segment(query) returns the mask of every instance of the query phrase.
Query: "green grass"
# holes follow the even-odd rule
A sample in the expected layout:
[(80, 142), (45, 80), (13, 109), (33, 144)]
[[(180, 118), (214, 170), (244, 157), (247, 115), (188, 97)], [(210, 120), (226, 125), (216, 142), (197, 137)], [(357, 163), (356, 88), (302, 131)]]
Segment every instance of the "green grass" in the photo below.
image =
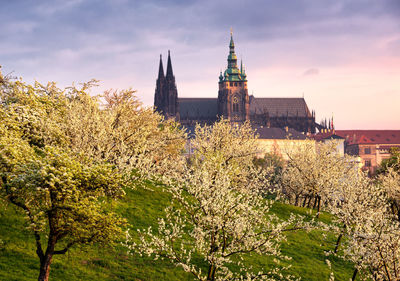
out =
[[(94, 245), (71, 249), (66, 255), (56, 255), (51, 267), (50, 280), (193, 280), (192, 276), (167, 261), (154, 261), (150, 258), (136, 255), (128, 255), (122, 246), (110, 247), (102, 247), (98, 245)], [(33, 236), (26, 228), (26, 224), (20, 211), (11, 206), (0, 205), (0, 280), (37, 280), (39, 261), (35, 252)], [(308, 233), (303, 231), (287, 233), (287, 242), (282, 245), (282, 253), (292, 258), (292, 266), (288, 272), (305, 280), (329, 280), (330, 271), (325, 262), (324, 250), (333, 250), (336, 237), (329, 234), (325, 240), (319, 231), (312, 231)], [(127, 192), (127, 196), (118, 206), (118, 211), (129, 220), (132, 229), (141, 229), (150, 226), (156, 227), (158, 218), (163, 216), (163, 210), (171, 201), (170, 196), (158, 188), (148, 189), (139, 188)], [(348, 280), (352, 275), (354, 266), (338, 259), (330, 257), (335, 275), (336, 280)], [(272, 209), (273, 213), (282, 218), (288, 217), (291, 212), (303, 215), (310, 216), (309, 210), (276, 202)], [(245, 259), (257, 267), (267, 267), (274, 266), (271, 257), (252, 255)], [(321, 220), (329, 222), (330, 218), (328, 214), (322, 214)]]

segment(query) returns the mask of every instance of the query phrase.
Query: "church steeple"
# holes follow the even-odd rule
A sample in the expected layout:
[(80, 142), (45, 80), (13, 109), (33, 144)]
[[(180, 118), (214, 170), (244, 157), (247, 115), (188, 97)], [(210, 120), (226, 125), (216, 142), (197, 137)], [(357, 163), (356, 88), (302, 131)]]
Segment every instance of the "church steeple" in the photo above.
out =
[(164, 78), (164, 73), (162, 59), (162, 55), (160, 54), (159, 70), (158, 79), (160, 79)]
[(218, 105), (218, 115), (228, 119), (233, 122), (244, 122), (245, 120), (249, 120), (249, 100), (245, 70), (242, 62), (239, 70), (235, 50), (235, 46), (231, 29), (229, 48), (229, 54), (227, 60), (228, 64), (226, 69), (223, 73), (220, 73), (219, 80)]
[(179, 109), (177, 89), (172, 69), (172, 65), (170, 55), (170, 51), (168, 51), (168, 58), (166, 76), (164, 76), (164, 73), (162, 60), (162, 56), (160, 54), (160, 58), (158, 78), (156, 82), (156, 87), (154, 105), (156, 110), (162, 114), (163, 114), (165, 118), (175, 118), (179, 121)]
[(170, 56), (170, 52), (168, 49), (168, 58), (167, 67), (166, 78), (169, 79), (167, 78), (171, 78), (173, 77), (173, 73), (171, 60)]

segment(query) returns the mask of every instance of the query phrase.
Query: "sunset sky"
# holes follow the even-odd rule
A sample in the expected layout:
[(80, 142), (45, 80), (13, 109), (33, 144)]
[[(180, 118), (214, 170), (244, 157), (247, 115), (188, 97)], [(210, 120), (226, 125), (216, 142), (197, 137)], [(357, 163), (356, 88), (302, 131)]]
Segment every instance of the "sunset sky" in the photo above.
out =
[(168, 50), (171, 50), (172, 64), (180, 97), (216, 97), (218, 92), (218, 73), (226, 68), (230, 30), (232, 26), (238, 58), (242, 58), (247, 72), (249, 93), (259, 97), (300, 97), (304, 96), (310, 109), (315, 109), (318, 123), (322, 118), (334, 116), (336, 129), (400, 129), (400, 0), (257, 0), (253, 1), (185, 0), (168, 1), (160, 0), (133, 1), (125, 0), (60, 0), (54, 1), (17, 0), (0, 2), (0, 64), (4, 74), (11, 72), (29, 82), (36, 80), (41, 82), (56, 81), (62, 87), (94, 78), (101, 80), (101, 85), (94, 94), (110, 88), (122, 89), (132, 87), (145, 105), (152, 105), (160, 53), (164, 56), (164, 67)]

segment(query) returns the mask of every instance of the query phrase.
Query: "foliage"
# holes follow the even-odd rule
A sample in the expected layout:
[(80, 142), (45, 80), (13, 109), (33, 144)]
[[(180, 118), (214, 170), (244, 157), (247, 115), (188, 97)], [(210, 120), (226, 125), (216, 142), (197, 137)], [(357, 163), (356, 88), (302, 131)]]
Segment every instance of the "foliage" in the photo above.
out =
[[(95, 243), (80, 247), (73, 247), (64, 255), (56, 255), (52, 264), (51, 280), (95, 280), (99, 281), (118, 280), (161, 280), (166, 281), (183, 280), (188, 281), (194, 279), (191, 275), (168, 261), (155, 261), (150, 257), (145, 256), (141, 257), (137, 254), (127, 255), (125, 248), (118, 246), (106, 247)], [(0, 239), (4, 241), (4, 249), (0, 251), (0, 280), (13, 280), (24, 281), (33, 280), (39, 268), (35, 251), (35, 243), (32, 235), (24, 226), (23, 216), (12, 205), (4, 206), (0, 204)], [(293, 257), (292, 260), (284, 262), (284, 265), (291, 264), (288, 273), (309, 281), (327, 280), (329, 275), (328, 267), (323, 263), (326, 258), (322, 250), (332, 248), (336, 237), (330, 232), (325, 240), (320, 231), (297, 231), (287, 233), (287, 240), (281, 247), (282, 254)], [(157, 218), (166, 218), (163, 209), (172, 202), (170, 195), (152, 183), (148, 183), (145, 187), (138, 187), (134, 189), (126, 188), (126, 195), (117, 202), (116, 212), (126, 218), (132, 229), (152, 227), (157, 227)], [(286, 219), (292, 213), (310, 217), (308, 209), (275, 202), (270, 211), (282, 219)], [(353, 265), (335, 257), (329, 257), (336, 280), (347, 280), (351, 277)], [(246, 264), (268, 269), (276, 266), (272, 256), (252, 255), (246, 260)], [(320, 218), (328, 223), (331, 218), (326, 214), (322, 214)], [(195, 260), (199, 266), (203, 266), (202, 260)]]
[(361, 172), (355, 177), (342, 184), (342, 188), (335, 193), (329, 210), (333, 214), (337, 223), (336, 230), (340, 235), (336, 246), (335, 253), (339, 246), (340, 238), (344, 236), (343, 252), (339, 255), (346, 259), (355, 263), (355, 270), (353, 278), (358, 274), (362, 280), (397, 280), (400, 273), (399, 269), (400, 253), (400, 225), (397, 217), (392, 212), (394, 206), (389, 205), (394, 203), (393, 198), (397, 195), (400, 184), (400, 177), (392, 170), (386, 175), (381, 175), (378, 181), (371, 180), (366, 174)]
[[(124, 195), (123, 186), (137, 175), (146, 175), (166, 170), (166, 162), (179, 155), (184, 143), (183, 133), (174, 122), (164, 122), (162, 118), (150, 109), (143, 108), (133, 95), (135, 91), (109, 92), (105, 94), (106, 106), (100, 106), (99, 97), (90, 97), (89, 90), (97, 81), (86, 82), (81, 88), (72, 87), (62, 90), (56, 87), (55, 83), (27, 85), (20, 80), (3, 79), (0, 85), (0, 174), (1, 178), (0, 187), (1, 198), (19, 207), (25, 212), (29, 227), (35, 237), (38, 255), (41, 264), (39, 280), (48, 280), (50, 266), (53, 254), (64, 254), (72, 245), (96, 242), (111, 243), (120, 236), (125, 220), (115, 214), (112, 210), (113, 201)], [(47, 246), (45, 250), (42, 246), (44, 241)], [(62, 247), (56, 250), (56, 244)]]
[(257, 157), (253, 160), (255, 165), (258, 166), (265, 168), (268, 171), (270, 184), (274, 186), (278, 185), (280, 180), (280, 176), (282, 172), (284, 165), (284, 161), (281, 156), (274, 153), (265, 153), (263, 158), (259, 158)]
[(333, 193), (342, 186), (342, 184), (354, 177), (357, 171), (356, 162), (349, 156), (341, 156), (337, 151), (337, 145), (335, 142), (329, 143), (316, 143), (313, 141), (309, 141), (298, 147), (288, 147), (286, 153), (288, 157), (288, 161), (283, 170), (280, 180), (282, 191), (292, 204), (318, 208), (317, 217), (321, 208), (329, 204)]
[(376, 172), (379, 176), (379, 174), (387, 173), (390, 168), (400, 173), (400, 149), (397, 147), (392, 147), (390, 150), (390, 158), (386, 159), (383, 159)]
[[(171, 179), (166, 190), (172, 197), (175, 203), (165, 209), (166, 217), (159, 220), (158, 227), (154, 232), (152, 228), (140, 232), (140, 243), (131, 245), (132, 250), (159, 258), (166, 258), (190, 273), (198, 280), (272, 280), (277, 276), (282, 276), (278, 266), (266, 272), (261, 268), (253, 267), (245, 263), (244, 257), (250, 253), (273, 256), (277, 259), (285, 260), (279, 249), (279, 244), (284, 238), (282, 231), (296, 228), (294, 216), (284, 221), (269, 212), (272, 202), (264, 200), (261, 192), (267, 183), (265, 173), (262, 169), (255, 167), (252, 160), (257, 151), (254, 133), (248, 123), (241, 126), (232, 125), (224, 119), (211, 126), (196, 127), (193, 143), (194, 153), (184, 171)], [(203, 259), (204, 267), (197, 265), (195, 259)]]

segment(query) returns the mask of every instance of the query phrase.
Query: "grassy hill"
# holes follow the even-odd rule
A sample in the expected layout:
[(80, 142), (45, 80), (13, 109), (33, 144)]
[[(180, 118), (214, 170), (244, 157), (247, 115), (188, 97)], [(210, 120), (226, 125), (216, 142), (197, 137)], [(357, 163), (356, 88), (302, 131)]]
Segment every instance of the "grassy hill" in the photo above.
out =
[[(96, 245), (71, 249), (66, 255), (56, 255), (51, 267), (50, 280), (193, 280), (192, 276), (181, 269), (165, 261), (157, 261), (137, 255), (129, 255), (122, 246), (110, 247), (101, 247)], [(37, 280), (39, 262), (35, 252), (33, 235), (28, 231), (21, 212), (12, 206), (0, 205), (0, 280)], [(288, 234), (288, 240), (282, 247), (282, 253), (293, 258), (291, 262), (292, 266), (288, 272), (305, 280), (329, 280), (330, 272), (325, 262), (324, 250), (333, 250), (336, 236), (330, 235), (324, 239), (319, 231), (313, 231), (309, 233), (299, 231)], [(152, 190), (139, 188), (135, 190), (129, 190), (125, 199), (119, 204), (118, 209), (128, 220), (132, 229), (145, 228), (151, 225), (156, 227), (157, 219), (163, 216), (163, 210), (170, 201), (170, 196), (157, 187)], [(353, 269), (352, 265), (330, 257), (336, 280), (347, 280), (352, 277)], [(286, 217), (292, 212), (307, 215), (309, 210), (279, 203), (275, 203), (272, 211), (282, 218)], [(272, 265), (272, 257), (251, 256), (248, 260), (255, 264), (267, 267)], [(320, 219), (329, 220), (328, 215), (323, 215)]]

